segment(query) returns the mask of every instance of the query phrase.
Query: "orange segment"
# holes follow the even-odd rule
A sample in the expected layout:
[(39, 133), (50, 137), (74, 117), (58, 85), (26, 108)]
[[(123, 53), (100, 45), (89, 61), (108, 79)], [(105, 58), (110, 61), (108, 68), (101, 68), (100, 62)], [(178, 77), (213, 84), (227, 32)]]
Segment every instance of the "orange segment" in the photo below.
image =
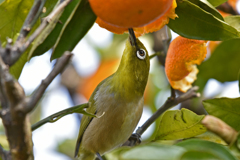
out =
[(206, 42), (207, 41), (189, 39), (182, 37), (179, 36), (171, 42), (167, 55), (166, 59), (165, 68), (166, 74), (171, 85), (174, 89), (178, 89), (184, 92), (185, 92), (190, 88), (192, 83), (196, 80), (196, 75), (198, 72), (197, 67), (194, 65), (199, 65), (203, 61), (206, 56), (207, 51)]

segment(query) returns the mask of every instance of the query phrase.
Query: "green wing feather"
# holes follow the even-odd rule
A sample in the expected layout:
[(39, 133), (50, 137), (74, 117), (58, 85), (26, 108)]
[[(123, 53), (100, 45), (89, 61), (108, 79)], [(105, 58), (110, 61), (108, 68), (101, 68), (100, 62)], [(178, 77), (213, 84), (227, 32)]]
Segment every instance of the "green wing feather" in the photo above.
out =
[[(79, 150), (82, 139), (84, 133), (91, 121), (92, 121), (93, 117), (88, 116), (84, 115), (83, 116), (81, 121), (80, 130), (78, 136), (78, 137), (75, 150), (75, 158), (78, 154)], [(93, 114), (95, 114), (96, 116), (97, 111), (97, 107), (95, 106), (95, 102), (94, 97), (97, 92), (102, 84), (109, 78), (111, 77), (111, 76), (105, 79), (101, 82), (98, 85), (95, 89), (90, 98), (88, 104), (88, 109), (87, 107), (86, 112)]]

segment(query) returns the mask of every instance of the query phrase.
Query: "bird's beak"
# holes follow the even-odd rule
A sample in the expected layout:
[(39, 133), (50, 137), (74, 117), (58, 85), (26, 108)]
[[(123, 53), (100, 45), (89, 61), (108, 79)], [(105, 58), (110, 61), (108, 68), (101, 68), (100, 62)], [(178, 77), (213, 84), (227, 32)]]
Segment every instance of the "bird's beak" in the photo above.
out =
[(127, 29), (129, 30), (129, 37), (130, 43), (134, 48), (134, 46), (137, 47), (136, 37), (134, 32), (132, 28)]

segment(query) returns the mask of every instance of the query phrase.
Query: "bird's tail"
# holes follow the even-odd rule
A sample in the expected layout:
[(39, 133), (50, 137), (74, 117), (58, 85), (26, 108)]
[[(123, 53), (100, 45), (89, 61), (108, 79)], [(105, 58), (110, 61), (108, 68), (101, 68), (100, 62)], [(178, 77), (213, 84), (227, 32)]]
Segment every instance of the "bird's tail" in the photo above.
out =
[(96, 155), (91, 152), (79, 152), (77, 158), (78, 156), (78, 160), (95, 160), (96, 156)]

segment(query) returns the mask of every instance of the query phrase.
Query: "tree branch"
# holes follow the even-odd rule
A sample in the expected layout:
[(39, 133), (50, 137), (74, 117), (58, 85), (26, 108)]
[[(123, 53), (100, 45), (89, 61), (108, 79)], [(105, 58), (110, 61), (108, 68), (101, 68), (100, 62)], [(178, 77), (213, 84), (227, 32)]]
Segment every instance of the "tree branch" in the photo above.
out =
[(49, 23), (55, 19), (55, 17), (57, 17), (62, 11), (71, 1), (72, 0), (64, 0), (66, 1), (62, 1), (58, 6), (58, 7), (53, 10), (48, 16), (44, 18), (41, 24), (29, 38), (26, 42), (24, 46), (21, 49), (22, 52), (24, 52), (35, 39), (46, 27)]
[(149, 58), (150, 60), (155, 57), (158, 56), (159, 56), (163, 53), (159, 52), (157, 52), (149, 56)]
[[(21, 35), (14, 45), (11, 48), (10, 46), (10, 50), (5, 49), (1, 49), (1, 46), (0, 49), (0, 53), (4, 62), (8, 65), (10, 66), (14, 64), (21, 56), (30, 45), (44, 29), (48, 26), (49, 22), (50, 22), (62, 12), (62, 10), (72, 1), (70, 0), (65, 0), (60, 3), (47, 17), (43, 19), (42, 23), (40, 25), (28, 39), (29, 40), (25, 41), (23, 40), (24, 36), (28, 36), (26, 35), (30, 32), (31, 28), (27, 28), (27, 29), (23, 27), (21, 33)], [(31, 26), (34, 20), (30, 21), (30, 20), (28, 21), (24, 21)], [(30, 10), (34, 13), (35, 11), (37, 9), (35, 9)], [(27, 17), (30, 19), (32, 16), (30, 13), (30, 17)], [(33, 8), (37, 7), (35, 6), (33, 6)], [(35, 10), (33, 11), (31, 10)]]
[(59, 58), (54, 68), (43, 82), (30, 98), (26, 98), (23, 89), (18, 82), (12, 76), (9, 72), (8, 67), (4, 63), (0, 56), (0, 66), (1, 90), (1, 97), (4, 95), (7, 100), (7, 106), (5, 106), (1, 112), (1, 116), (5, 127), (7, 136), (9, 143), (11, 153), (14, 159), (18, 159), (31, 160), (33, 159), (31, 131), (30, 124), (27, 114), (29, 112), (34, 108), (48, 86), (57, 75), (61, 72), (71, 59), (72, 55), (70, 52), (66, 52), (61, 58)]
[(19, 35), (17, 39), (17, 41), (21, 41), (21, 40), (25, 39), (28, 34), (39, 17), (41, 13), (43, 8), (46, 1), (47, 0), (35, 0), (33, 5), (22, 27)]
[(25, 40), (26, 36), (27, 36), (39, 15), (46, 0), (36, 0), (21, 30), (20, 35), (18, 39), (14, 45), (12, 45), (12, 40), (8, 39), (5, 49), (0, 46), (0, 97), (2, 109), (0, 113), (4, 127), (5, 127), (6, 134), (9, 144), (10, 150), (9, 155), (11, 155), (6, 158), (4, 150), (0, 148), (0, 154), (4, 159), (29, 160), (33, 160), (33, 152), (32, 133), (29, 119), (27, 114), (32, 110), (39, 100), (48, 86), (57, 75), (62, 71), (69, 61), (72, 56), (72, 54), (68, 52), (61, 58), (57, 62), (51, 73), (48, 76), (42, 83), (31, 98), (26, 98), (25, 94), (23, 89), (16, 79), (9, 73), (9, 66), (13, 65), (20, 57), (33, 41), (41, 32), (48, 24), (51, 21), (58, 15), (71, 0), (65, 0), (60, 3), (44, 20), (44, 21), (27, 40)]
[(1, 106), (3, 110), (8, 108), (9, 107), (9, 103), (7, 98), (7, 94), (4, 86), (4, 80), (3, 82), (2, 78), (6, 73), (7, 75), (8, 69), (8, 68), (4, 63), (1, 57), (0, 58), (0, 79), (1, 77), (0, 84), (0, 94), (1, 102)]
[(171, 97), (167, 100), (166, 101), (161, 108), (160, 108), (145, 122), (142, 126), (137, 129), (136, 133), (140, 135), (142, 135), (151, 124), (162, 114), (167, 110), (173, 107), (182, 102), (195, 97), (200, 97), (200, 94), (195, 92), (199, 89), (198, 88), (196, 85), (195, 87), (193, 87), (187, 92), (183, 94), (176, 98), (173, 98)]
[[(47, 117), (36, 123), (32, 125), (32, 131), (36, 130), (38, 128), (47, 123), (53, 123), (60, 119), (61, 118), (69, 114), (83, 112), (85, 112), (82, 110), (88, 107), (88, 103), (84, 103), (84, 104), (79, 105), (69, 108), (66, 109), (56, 113)], [(92, 116), (94, 116), (93, 114)]]
[(158, 57), (158, 61), (164, 66), (165, 66), (165, 60), (169, 45), (170, 45), (170, 40), (171, 42), (172, 36), (169, 28), (166, 24), (163, 28), (158, 31), (153, 33), (154, 43), (153, 50), (156, 52), (160, 52), (160, 54), (156, 57)]
[[(7, 98), (3, 101), (8, 101), (9, 102), (11, 106), (15, 106), (15, 105), (20, 103), (24, 100), (25, 96), (24, 90), (23, 89), (19, 83), (13, 77), (9, 72), (8, 66), (4, 63), (1, 57), (0, 58), (0, 68), (1, 86), (2, 86), (1, 91), (2, 91), (1, 94), (4, 98)], [(5, 110), (7, 106), (6, 107), (4, 106)], [(8, 102), (4, 102), (6, 103)]]
[(70, 51), (66, 51), (62, 57), (57, 60), (56, 64), (53, 69), (46, 78), (45, 78), (37, 89), (29, 99), (28, 99), (26, 107), (24, 108), (24, 112), (27, 113), (31, 111), (36, 105), (40, 99), (43, 95), (46, 89), (52, 81), (58, 74), (62, 72), (71, 59), (72, 55), (74, 55), (69, 52)]
[(20, 85), (13, 77), (9, 72), (7, 65), (3, 62), (2, 58), (0, 56), (0, 67), (1, 93), (1, 97), (2, 97), (6, 98), (7, 104), (7, 106), (4, 106), (1, 112), (1, 115), (2, 121), (6, 130), (6, 134), (8, 139), (11, 154), (13, 159), (21, 159), (32, 160), (33, 158), (31, 132), (30, 128), (27, 127), (30, 122), (27, 120), (27, 116), (19, 110), (17, 109), (24, 107), (25, 103), (25, 94), (22, 87)]

